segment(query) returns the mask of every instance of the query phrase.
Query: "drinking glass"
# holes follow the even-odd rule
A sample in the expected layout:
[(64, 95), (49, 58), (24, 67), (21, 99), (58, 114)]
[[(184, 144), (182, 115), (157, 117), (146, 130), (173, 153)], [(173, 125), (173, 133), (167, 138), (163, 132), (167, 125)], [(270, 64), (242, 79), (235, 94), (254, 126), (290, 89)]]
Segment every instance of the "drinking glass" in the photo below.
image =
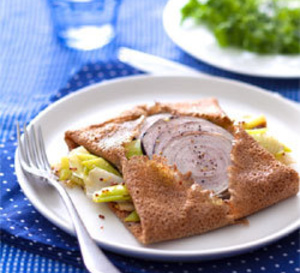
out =
[(52, 12), (54, 27), (58, 38), (61, 42), (63, 44), (70, 48), (82, 50), (91, 50), (100, 48), (109, 43), (115, 37), (115, 28), (120, 0), (49, 0)]

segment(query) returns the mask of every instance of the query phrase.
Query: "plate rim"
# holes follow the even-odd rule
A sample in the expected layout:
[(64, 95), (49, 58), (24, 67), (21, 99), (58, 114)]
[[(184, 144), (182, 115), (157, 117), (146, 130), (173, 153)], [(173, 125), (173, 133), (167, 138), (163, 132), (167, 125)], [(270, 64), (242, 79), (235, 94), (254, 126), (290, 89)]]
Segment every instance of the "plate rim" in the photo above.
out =
[[(182, 50), (186, 53), (194, 58), (203, 62), (204, 63), (219, 69), (221, 69), (228, 72), (249, 76), (262, 78), (283, 79), (296, 79), (300, 77), (300, 72), (297, 73), (292, 75), (280, 75), (282, 74), (277, 75), (258, 72), (254, 70), (251, 72), (242, 71), (236, 68), (229, 67), (226, 65), (220, 64), (222, 65), (218, 65), (214, 62), (212, 62), (209, 60), (200, 58), (200, 57), (191, 50), (187, 49), (181, 42), (172, 35), (170, 30), (167, 26), (167, 22), (169, 9), (172, 4), (173, 6), (173, 2), (176, 2), (176, 0), (168, 0), (164, 7), (164, 8), (162, 16), (162, 21), (163, 27), (165, 31), (168, 36), (172, 41), (175, 44)], [(282, 56), (284, 55), (276, 54), (274, 56)], [(239, 51), (243, 52), (247, 52), (249, 51), (241, 50)], [(253, 52), (250, 53), (260, 56), (257, 54)], [(300, 54), (298, 54), (297, 57), (300, 57)]]
[[(215, 259), (222, 257), (227, 257), (244, 253), (271, 243), (278, 240), (294, 231), (300, 227), (300, 218), (299, 221), (294, 222), (285, 228), (273, 234), (250, 243), (239, 244), (238, 246), (218, 248), (213, 251), (190, 250), (182, 252), (183, 251), (174, 251), (170, 253), (166, 250), (144, 248), (142, 252), (135, 247), (130, 246), (129, 248), (96, 240), (99, 245), (105, 249), (127, 256), (136, 257), (141, 257), (152, 260), (169, 261), (199, 261)], [(99, 92), (106, 92), (101, 90), (102, 85), (103, 86), (122, 83), (124, 81), (130, 81), (163, 78), (167, 79), (174, 78), (194, 78), (203, 81), (218, 81), (245, 87), (250, 88), (257, 93), (282, 102), (293, 108), (300, 113), (300, 107), (295, 103), (281, 96), (272, 93), (262, 88), (245, 83), (227, 79), (215, 77), (209, 78), (204, 78), (196, 76), (170, 76), (148, 75), (135, 75), (128, 77), (120, 78), (109, 80), (84, 87), (67, 95), (51, 104), (40, 112), (32, 119), (28, 125), (29, 126), (36, 123), (41, 118), (59, 104), (63, 103), (75, 96), (81, 96), (86, 92), (92, 92), (93, 89), (100, 88)], [(15, 153), (15, 168), (18, 182), (24, 193), (37, 210), (47, 219), (55, 225), (71, 235), (75, 235), (74, 229), (67, 226), (66, 222), (63, 222), (59, 219), (49, 217), (49, 211), (43, 206), (39, 200), (32, 197), (26, 187), (26, 182), (21, 179), (24, 174), (20, 166), (18, 158), (18, 147)], [(50, 215), (54, 215), (51, 211)]]

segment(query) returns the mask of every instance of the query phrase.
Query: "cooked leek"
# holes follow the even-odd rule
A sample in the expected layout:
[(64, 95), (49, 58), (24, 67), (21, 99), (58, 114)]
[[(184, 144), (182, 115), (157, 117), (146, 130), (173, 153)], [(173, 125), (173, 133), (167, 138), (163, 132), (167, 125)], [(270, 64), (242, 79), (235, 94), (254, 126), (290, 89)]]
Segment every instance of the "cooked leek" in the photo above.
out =
[(95, 159), (91, 159), (83, 161), (80, 163), (85, 167), (86, 167), (88, 171), (89, 171), (96, 167), (103, 169), (118, 176), (121, 176), (119, 172), (107, 161), (104, 159), (100, 157), (96, 157)]
[(59, 174), (59, 180), (61, 180), (61, 181), (70, 179), (71, 175), (72, 175), (72, 171), (70, 169), (69, 161), (67, 157), (62, 157), (61, 160)]
[(272, 136), (267, 134), (267, 128), (264, 128), (260, 129), (246, 130), (246, 132), (250, 135), (263, 147), (268, 151), (275, 156), (276, 159), (287, 165), (291, 164), (293, 161), (288, 157), (287, 153), (291, 153), (291, 149), (277, 140), (277, 139)]
[(127, 189), (125, 185), (116, 185), (114, 186), (106, 187), (101, 189), (100, 191), (96, 191), (93, 195), (93, 201), (96, 202), (110, 202), (123, 201), (127, 201), (131, 200), (131, 198)]
[(132, 211), (124, 220), (126, 222), (139, 222), (140, 220), (139, 216), (136, 211), (136, 210)]
[(127, 159), (129, 159), (133, 156), (136, 156), (143, 155), (142, 149), (141, 147), (141, 143), (139, 139), (135, 140), (134, 140), (126, 144), (125, 143), (126, 155)]
[(243, 119), (241, 123), (242, 127), (245, 129), (263, 128), (266, 127), (267, 121), (265, 116), (264, 115), (260, 115), (258, 116), (248, 116)]
[(92, 199), (94, 192), (98, 191), (105, 187), (113, 185), (120, 184), (124, 181), (123, 180), (122, 178), (104, 170), (100, 168), (96, 167), (90, 171), (88, 175), (84, 180), (85, 192), (88, 197)]

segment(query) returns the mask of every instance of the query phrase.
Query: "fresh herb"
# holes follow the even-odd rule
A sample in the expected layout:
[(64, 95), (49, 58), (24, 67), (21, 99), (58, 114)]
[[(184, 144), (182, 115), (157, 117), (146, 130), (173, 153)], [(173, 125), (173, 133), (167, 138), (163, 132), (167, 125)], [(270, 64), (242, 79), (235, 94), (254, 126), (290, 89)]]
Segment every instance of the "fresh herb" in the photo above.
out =
[(263, 54), (274, 54), (278, 53), (285, 54), (300, 54), (300, 5), (295, 5), (297, 1), (285, 0), (212, 0), (203, 1), (191, 0), (181, 9), (182, 17), (182, 22), (188, 18), (193, 18), (197, 24), (204, 23), (212, 30), (220, 46), (225, 47), (232, 46), (244, 49), (250, 51)]

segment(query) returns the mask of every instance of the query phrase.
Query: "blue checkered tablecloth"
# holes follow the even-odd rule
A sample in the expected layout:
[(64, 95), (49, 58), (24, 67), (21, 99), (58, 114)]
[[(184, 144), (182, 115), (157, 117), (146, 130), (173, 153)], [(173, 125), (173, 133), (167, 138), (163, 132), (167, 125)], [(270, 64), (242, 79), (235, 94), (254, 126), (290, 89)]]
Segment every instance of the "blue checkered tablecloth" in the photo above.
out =
[[(267, 89), (271, 92), (278, 92), (288, 98), (296, 101), (300, 100), (299, 80), (290, 80), (268, 79), (243, 76), (221, 70), (207, 65), (190, 57), (173, 44), (164, 32), (161, 19), (162, 11), (166, 1), (136, 0), (124, 0), (121, 5), (117, 27), (118, 35), (110, 45), (100, 50), (85, 52), (73, 51), (60, 46), (54, 35), (47, 1), (38, 0), (33, 3), (29, 0), (1, 0), (0, 5), (0, 158), (0, 170), (1, 200), (0, 206), (1, 244), (0, 272), (85, 272), (79, 253), (77, 244), (74, 238), (55, 227), (36, 211), (18, 185), (14, 170), (14, 153), (16, 146), (15, 124), (17, 120), (22, 123), (31, 119), (39, 113), (43, 108), (67, 94), (90, 84), (113, 78), (142, 73), (115, 60), (116, 50), (121, 46), (126, 46), (185, 63), (207, 73), (250, 83)], [(152, 273), (163, 272), (169, 273), (218, 272), (231, 273), (250, 272), (276, 272), (281, 273), (300, 272), (299, 259), (299, 233), (295, 232), (273, 244), (247, 254), (225, 259), (207, 262), (187, 263), (170, 263), (145, 261), (106, 252), (111, 261), (123, 272), (148, 272)]]

